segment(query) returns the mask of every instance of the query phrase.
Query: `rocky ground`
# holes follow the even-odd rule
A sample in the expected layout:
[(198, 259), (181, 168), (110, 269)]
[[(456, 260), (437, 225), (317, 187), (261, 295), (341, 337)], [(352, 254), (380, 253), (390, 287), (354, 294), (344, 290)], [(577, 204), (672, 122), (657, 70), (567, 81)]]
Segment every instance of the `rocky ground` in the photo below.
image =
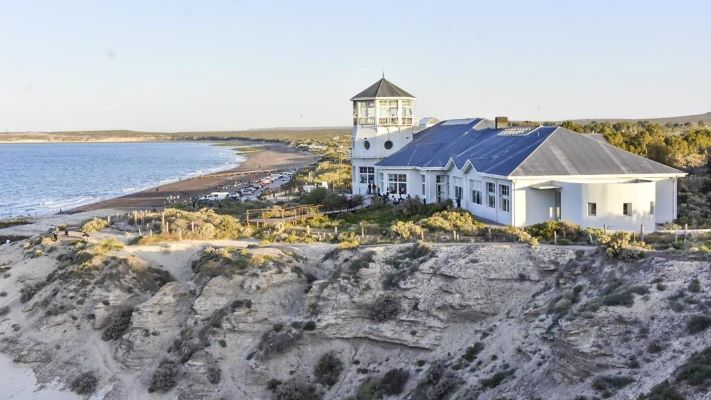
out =
[(595, 398), (708, 399), (711, 377), (711, 337), (711, 267), (708, 262), (669, 258), (649, 253), (644, 259), (627, 263), (606, 259), (596, 247), (540, 246), (509, 244), (391, 245), (340, 251), (329, 245), (283, 245), (257, 246), (248, 241), (184, 242), (151, 246), (119, 245), (128, 239), (115, 229), (89, 238), (37, 238), (0, 246), (0, 350), (18, 362), (31, 365), (39, 382), (55, 382), (88, 398), (271, 399), (487, 399), (591, 399)]

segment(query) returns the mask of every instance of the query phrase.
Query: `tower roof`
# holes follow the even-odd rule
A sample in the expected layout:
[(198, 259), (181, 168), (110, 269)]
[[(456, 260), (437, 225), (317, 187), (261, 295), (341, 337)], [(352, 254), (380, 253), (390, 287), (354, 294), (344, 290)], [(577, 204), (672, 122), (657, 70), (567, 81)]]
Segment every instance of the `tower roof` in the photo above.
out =
[(353, 97), (351, 100), (396, 97), (415, 98), (415, 97), (399, 87), (387, 80), (383, 77), (372, 85), (367, 88)]

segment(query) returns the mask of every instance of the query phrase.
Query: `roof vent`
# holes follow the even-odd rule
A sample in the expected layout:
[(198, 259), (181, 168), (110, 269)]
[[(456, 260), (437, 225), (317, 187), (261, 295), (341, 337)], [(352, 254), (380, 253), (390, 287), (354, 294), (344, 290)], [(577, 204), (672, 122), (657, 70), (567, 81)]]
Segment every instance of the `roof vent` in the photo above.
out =
[(504, 129), (509, 127), (509, 122), (507, 117), (501, 116), (497, 116), (499, 117), (495, 117), (495, 128), (498, 129)]

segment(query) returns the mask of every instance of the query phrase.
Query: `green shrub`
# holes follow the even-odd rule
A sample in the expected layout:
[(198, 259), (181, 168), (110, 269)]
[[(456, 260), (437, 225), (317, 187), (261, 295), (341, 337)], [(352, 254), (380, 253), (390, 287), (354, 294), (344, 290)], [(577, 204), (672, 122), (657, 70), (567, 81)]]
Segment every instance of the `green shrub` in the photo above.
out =
[(98, 381), (97, 377), (95, 376), (93, 372), (85, 372), (76, 377), (70, 384), (70, 390), (78, 394), (83, 395), (87, 395), (92, 393), (95, 391)]
[(331, 351), (323, 354), (319, 359), (314, 367), (314, 376), (317, 382), (327, 387), (331, 387), (337, 383), (343, 368), (343, 362), (336, 356), (335, 352)]
[(676, 379), (678, 381), (684, 381), (693, 386), (700, 386), (704, 388), (707, 388), (711, 382), (711, 347), (708, 347), (701, 352), (693, 354), (685, 364), (681, 368)]
[(368, 308), (368, 315), (371, 320), (378, 322), (383, 322), (397, 318), (397, 317), (401, 311), (401, 307), (399, 299), (392, 295), (387, 294), (379, 296)]
[(411, 221), (398, 221), (393, 224), (391, 230), (396, 234), (404, 239), (408, 240), (412, 238), (416, 238), (421, 236), (423, 232), (423, 228)]
[(393, 395), (397, 395), (402, 393), (406, 384), (409, 379), (410, 373), (403, 369), (400, 368), (396, 369), (392, 369), (386, 372), (380, 380), (379, 385), (384, 394), (389, 396)]
[(315, 330), (316, 326), (316, 322), (312, 320), (308, 320), (310, 321), (305, 322), (302, 329), (305, 331), (311, 331)]
[(500, 371), (498, 371), (488, 378), (481, 379), (480, 382), (481, 385), (486, 388), (494, 388), (498, 386), (507, 378), (515, 374), (515, 368), (507, 369)]
[(444, 231), (449, 232), (455, 230), (464, 234), (471, 235), (477, 234), (478, 232), (484, 225), (474, 219), (473, 215), (467, 211), (459, 209), (457, 210), (448, 210), (437, 212), (430, 217), (420, 220), (420, 224), (424, 227), (433, 231)]
[(322, 394), (317, 386), (300, 380), (291, 379), (276, 386), (272, 398), (274, 400), (319, 400), (322, 398)]
[(473, 345), (468, 347), (465, 352), (462, 358), (470, 362), (472, 362), (482, 350), (483, 350), (484, 346), (481, 342), (478, 342)]
[(638, 396), (638, 400), (685, 400), (686, 398), (677, 391), (669, 382), (665, 380), (661, 383), (656, 385), (651, 389), (649, 393)]
[(692, 316), (688, 322), (686, 327), (687, 333), (692, 334), (696, 334), (702, 332), (711, 327), (711, 315), (700, 314)]
[(109, 225), (107, 221), (99, 218), (93, 218), (82, 225), (79, 231), (86, 234), (100, 231), (104, 229)]
[(594, 378), (592, 382), (592, 388), (601, 393), (605, 397), (609, 397), (613, 395), (616, 391), (628, 385), (635, 381), (631, 377), (623, 376), (599, 376)]
[(163, 360), (159, 365), (152, 375), (150, 384), (148, 390), (149, 393), (158, 392), (166, 392), (173, 388), (177, 383), (178, 365), (173, 361)]
[(697, 293), (701, 292), (701, 284), (699, 279), (697, 278), (693, 278), (689, 284), (688, 287), (689, 291), (693, 293)]
[(574, 241), (585, 240), (584, 230), (578, 225), (564, 221), (547, 221), (542, 223), (531, 225), (525, 228), (526, 231), (534, 237), (540, 240), (552, 241), (554, 238), (554, 233), (556, 233), (559, 240), (565, 239)]
[(108, 325), (102, 334), (102, 339), (106, 341), (118, 339), (128, 330), (132, 314), (134, 310), (130, 308), (125, 310), (117, 312), (112, 315)]

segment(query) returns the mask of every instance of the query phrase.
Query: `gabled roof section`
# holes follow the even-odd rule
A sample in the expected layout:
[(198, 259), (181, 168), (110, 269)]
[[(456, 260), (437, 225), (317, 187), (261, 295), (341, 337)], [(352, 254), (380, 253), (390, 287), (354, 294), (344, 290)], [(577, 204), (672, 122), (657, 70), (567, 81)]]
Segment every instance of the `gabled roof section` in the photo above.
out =
[(683, 174), (678, 170), (633, 154), (610, 145), (606, 142), (562, 128), (554, 126), (496, 129), (491, 121), (479, 118), (443, 121), (414, 135), (413, 141), (389, 157), (375, 164), (384, 167), (410, 167), (440, 169), (449, 168), (450, 159), (459, 170), (468, 164), (479, 173), (503, 176), (528, 176), (654, 174)]
[(383, 77), (372, 85), (366, 89), (354, 96), (351, 100), (364, 99), (384, 98), (391, 97), (402, 97), (415, 99), (415, 97), (399, 87), (387, 80)]
[(589, 135), (582, 135), (564, 128), (558, 128), (554, 134), (532, 152), (529, 157), (518, 166), (510, 175), (515, 176), (548, 176), (571, 175), (620, 175), (631, 174), (635, 175), (646, 174), (683, 174), (683, 172), (668, 166), (626, 151), (611, 145), (605, 141)]

